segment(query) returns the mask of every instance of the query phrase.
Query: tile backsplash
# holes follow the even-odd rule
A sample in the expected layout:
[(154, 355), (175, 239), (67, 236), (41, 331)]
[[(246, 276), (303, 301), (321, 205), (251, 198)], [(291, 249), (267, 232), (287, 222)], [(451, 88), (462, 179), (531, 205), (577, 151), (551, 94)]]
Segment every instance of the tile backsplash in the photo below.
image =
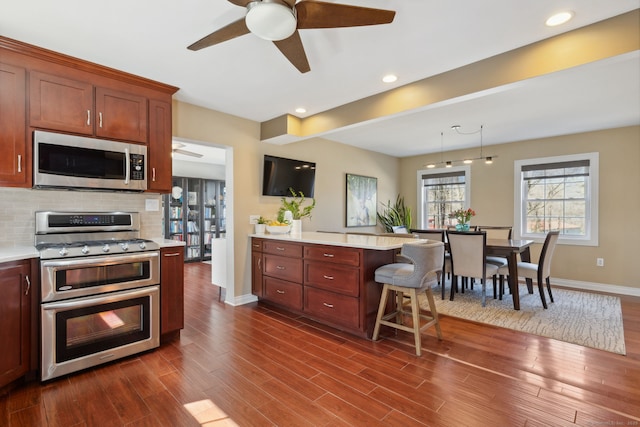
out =
[[(0, 188), (0, 246), (26, 246), (34, 244), (35, 221), (35, 212), (48, 210), (59, 211), (117, 211), (140, 212), (141, 236), (145, 238), (161, 238), (163, 234), (162, 223), (163, 223), (162, 196), (158, 194), (141, 193), (97, 192), (84, 191), (44, 190), (13, 188)], [(145, 202), (150, 199), (157, 200), (159, 211), (145, 211)]]

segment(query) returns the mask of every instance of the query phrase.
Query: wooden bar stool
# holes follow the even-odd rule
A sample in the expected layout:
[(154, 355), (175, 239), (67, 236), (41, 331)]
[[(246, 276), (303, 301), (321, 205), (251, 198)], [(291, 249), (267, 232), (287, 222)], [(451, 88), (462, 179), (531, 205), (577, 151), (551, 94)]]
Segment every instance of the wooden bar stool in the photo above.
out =
[[(409, 263), (395, 263), (382, 266), (375, 271), (375, 281), (384, 284), (372, 338), (374, 341), (378, 339), (381, 325), (387, 326), (409, 332), (413, 332), (415, 340), (416, 355), (421, 356), (421, 331), (435, 325), (438, 338), (443, 339), (431, 287), (437, 284), (438, 272), (443, 269), (444, 249), (444, 244), (440, 242), (429, 241), (425, 243), (404, 243), (400, 254), (411, 262)], [(429, 305), (431, 316), (421, 314), (418, 299), (419, 292), (425, 292)], [(409, 313), (404, 311), (404, 297), (405, 293), (409, 295), (411, 309), (412, 325), (407, 327), (404, 323), (404, 315)], [(385, 315), (389, 292), (396, 292), (396, 310)], [(420, 319), (426, 319), (427, 323), (421, 326)]]

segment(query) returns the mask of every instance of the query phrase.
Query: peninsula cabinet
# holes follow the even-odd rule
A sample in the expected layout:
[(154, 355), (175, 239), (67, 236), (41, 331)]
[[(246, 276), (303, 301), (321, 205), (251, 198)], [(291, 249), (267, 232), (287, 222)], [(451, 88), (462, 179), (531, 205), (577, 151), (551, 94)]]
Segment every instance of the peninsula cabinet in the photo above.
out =
[(27, 146), (25, 135), (26, 131), (26, 109), (25, 105), (26, 87), (26, 72), (25, 68), (0, 62), (0, 151), (2, 155), (0, 159), (0, 184), (20, 186), (27, 184), (27, 177), (31, 176), (31, 166), (27, 161), (30, 150)]
[(364, 337), (371, 337), (381, 293), (381, 286), (374, 281), (375, 268), (393, 262), (395, 249), (376, 249), (286, 241), (275, 239), (253, 237), (251, 242), (252, 254), (252, 291), (261, 300), (267, 303), (276, 305), (324, 324)]
[(34, 339), (37, 335), (37, 322), (32, 318), (35, 314), (34, 302), (37, 298), (36, 292), (37, 280), (37, 275), (32, 274), (32, 260), (23, 260), (4, 263), (0, 264), (0, 292), (2, 296), (0, 300), (0, 348), (0, 388), (22, 377), (34, 368), (34, 360), (37, 365), (37, 345)]
[(172, 96), (178, 88), (51, 51), (0, 36), (0, 56), (2, 63), (0, 70), (0, 152), (11, 153), (14, 158), (5, 155), (0, 162), (0, 186), (32, 187), (31, 163), (33, 162), (31, 148), (34, 131), (39, 129), (148, 145), (147, 174), (149, 191), (166, 193), (171, 189), (171, 106)]

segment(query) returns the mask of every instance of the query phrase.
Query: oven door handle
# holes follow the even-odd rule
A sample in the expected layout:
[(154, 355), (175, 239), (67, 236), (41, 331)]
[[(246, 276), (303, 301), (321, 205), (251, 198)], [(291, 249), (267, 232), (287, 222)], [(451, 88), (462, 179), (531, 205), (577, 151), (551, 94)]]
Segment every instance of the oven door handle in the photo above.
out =
[(96, 305), (144, 296), (153, 295), (154, 292), (159, 292), (159, 288), (156, 284), (156, 286), (147, 287), (124, 291), (106, 294), (102, 294), (93, 296), (67, 300), (43, 303), (41, 306), (44, 311), (50, 310), (75, 309), (96, 306)]
[(159, 258), (159, 251), (153, 251), (149, 252), (126, 255), (120, 255), (96, 257), (67, 259), (65, 260), (52, 260), (42, 261), (41, 267), (46, 268), (63, 268), (71, 266), (76, 267), (99, 266), (104, 266), (116, 264), (120, 264), (124, 262), (132, 262), (150, 260), (154, 258)]

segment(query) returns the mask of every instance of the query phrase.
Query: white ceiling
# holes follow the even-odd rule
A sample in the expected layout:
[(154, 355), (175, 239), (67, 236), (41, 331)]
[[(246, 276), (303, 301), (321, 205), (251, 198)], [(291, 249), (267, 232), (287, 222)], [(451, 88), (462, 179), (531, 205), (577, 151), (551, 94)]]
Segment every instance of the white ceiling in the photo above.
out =
[[(223, 0), (114, 0), (107, 2), (89, 2), (82, 0), (0, 0), (0, 34), (9, 37), (179, 87), (176, 99), (260, 122), (288, 113), (304, 117), (452, 69), (638, 8), (640, 0), (457, 0), (326, 0), (331, 2), (394, 10), (397, 16), (392, 24), (357, 28), (300, 30), (312, 71), (301, 75), (271, 43), (250, 34), (195, 52), (185, 49), (191, 43), (244, 15), (244, 9)], [(479, 136), (457, 135), (449, 128), (458, 123), (464, 131), (474, 131), (484, 124), (484, 145), (608, 128), (640, 124), (640, 56), (636, 53), (552, 74), (398, 116), (333, 131), (323, 137), (399, 157), (441, 151), (440, 132), (444, 132), (445, 150), (478, 146)], [(566, 25), (552, 29), (544, 27), (544, 20), (554, 11), (572, 9), (576, 17)], [(379, 79), (390, 71), (400, 76), (397, 82), (386, 86)], [(308, 110), (303, 116), (293, 110), (301, 105)]]

